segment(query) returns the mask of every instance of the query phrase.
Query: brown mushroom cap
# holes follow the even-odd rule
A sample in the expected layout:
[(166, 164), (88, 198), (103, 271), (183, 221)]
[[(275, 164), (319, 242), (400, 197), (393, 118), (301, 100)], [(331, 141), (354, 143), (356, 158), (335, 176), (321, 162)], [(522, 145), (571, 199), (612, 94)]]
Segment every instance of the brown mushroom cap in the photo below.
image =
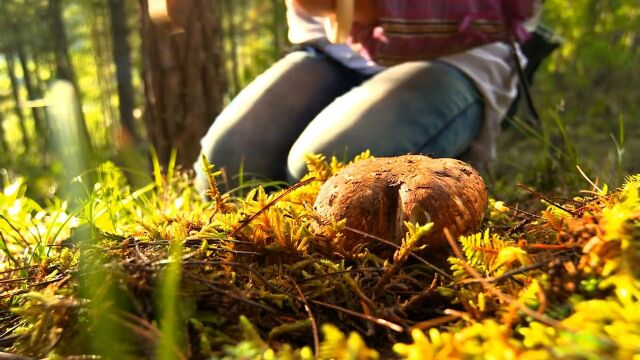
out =
[[(447, 244), (442, 232), (445, 227), (456, 237), (480, 226), (483, 219), (488, 197), (484, 181), (475, 169), (461, 161), (453, 159), (435, 159), (420, 155), (406, 155), (397, 157), (366, 159), (349, 165), (327, 181), (321, 188), (314, 206), (319, 215), (326, 220), (335, 221), (346, 219), (347, 226), (361, 231), (399, 244), (405, 233), (404, 220), (422, 224), (433, 222), (435, 228), (421, 241), (431, 248)], [(349, 249), (356, 245), (373, 242), (369, 237), (352, 232), (347, 234), (343, 249)]]

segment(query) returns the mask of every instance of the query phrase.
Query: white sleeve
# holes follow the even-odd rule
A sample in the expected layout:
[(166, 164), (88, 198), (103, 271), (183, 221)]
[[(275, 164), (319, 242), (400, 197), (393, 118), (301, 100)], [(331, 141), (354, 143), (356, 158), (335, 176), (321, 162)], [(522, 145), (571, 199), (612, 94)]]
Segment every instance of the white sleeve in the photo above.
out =
[(289, 40), (292, 44), (300, 44), (309, 42), (315, 40), (326, 38), (323, 25), (322, 18), (314, 17), (305, 12), (304, 10), (294, 5), (292, 0), (286, 0), (287, 10), (287, 20), (289, 28), (288, 36)]

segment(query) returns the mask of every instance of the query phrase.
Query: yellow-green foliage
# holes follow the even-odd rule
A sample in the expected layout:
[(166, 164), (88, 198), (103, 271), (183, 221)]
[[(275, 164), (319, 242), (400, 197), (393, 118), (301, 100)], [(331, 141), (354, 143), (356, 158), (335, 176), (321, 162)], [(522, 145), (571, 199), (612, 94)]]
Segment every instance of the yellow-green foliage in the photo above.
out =
[(432, 329), (426, 333), (417, 329), (411, 332), (413, 343), (409, 344), (396, 344), (393, 349), (397, 353), (404, 358), (412, 360), (427, 359), (472, 358), (507, 359), (515, 358), (516, 353), (506, 327), (492, 320), (488, 320), (483, 322), (473, 323), (456, 332), (442, 332), (436, 329)]
[[(42, 266), (28, 270), (2, 273), (2, 298), (0, 312), (14, 328), (0, 327), (19, 338), (9, 350), (32, 356), (67, 354), (76, 347), (79, 333), (92, 331), (89, 319), (101, 306), (112, 309), (114, 304), (78, 297), (76, 273), (86, 277), (92, 261), (99, 258), (106, 270), (99, 281), (111, 282), (120, 297), (130, 298), (130, 306), (108, 316), (124, 329), (132, 330), (151, 348), (180, 356), (221, 359), (312, 359), (316, 354), (323, 359), (374, 359), (392, 356), (409, 359), (479, 358), (501, 359), (604, 358), (638, 359), (640, 349), (640, 176), (630, 177), (622, 189), (563, 205), (570, 213), (551, 206), (540, 215), (516, 219), (514, 213), (500, 201), (491, 201), (485, 230), (458, 238), (463, 257), (450, 257), (448, 270), (443, 259), (439, 275), (412, 255), (428, 257), (430, 249), (420, 247), (419, 240), (433, 225), (406, 223), (407, 236), (387, 259), (363, 249), (351, 254), (336, 254), (332, 244), (345, 235), (345, 221), (328, 224), (317, 221), (312, 205), (321, 183), (345, 165), (316, 156), (309, 158), (309, 174), (299, 187), (269, 193), (259, 186), (241, 198), (218, 193), (216, 172), (210, 176), (212, 202), (201, 201), (185, 176), (169, 169), (164, 176), (157, 166), (154, 183), (136, 191), (129, 188), (120, 170), (108, 163), (98, 168), (98, 182), (88, 193), (88, 201), (78, 216), (68, 215), (60, 202), (45, 210), (24, 197), (24, 186), (20, 181), (4, 188), (0, 211), (9, 221), (0, 221), (0, 230), (5, 238), (1, 271), (26, 265), (39, 248)], [(29, 226), (52, 227), (42, 244), (64, 239), (69, 241), (72, 227), (90, 225), (96, 240), (81, 256), (76, 248), (39, 246)], [(126, 355), (135, 346), (134, 336), (121, 346)], [(316, 349), (311, 340), (320, 335), (320, 346)], [(101, 293), (101, 284), (94, 284), (95, 293)]]
[(336, 327), (330, 325), (326, 325), (322, 328), (324, 336), (324, 340), (322, 343), (318, 354), (320, 359), (327, 359), (346, 360), (350, 359), (367, 360), (375, 360), (379, 358), (378, 352), (368, 347), (363, 340), (361, 336), (352, 331), (347, 337)]
[[(603, 199), (600, 221), (603, 225), (598, 234), (584, 243), (579, 268), (585, 278), (596, 275), (600, 290), (612, 290), (611, 294), (600, 298), (588, 299), (586, 295), (576, 296), (571, 300), (571, 314), (554, 326), (532, 321), (514, 329), (521, 337), (513, 337), (513, 329), (491, 319), (468, 321), (462, 328), (443, 332), (434, 328), (426, 332), (415, 329), (411, 333), (413, 342), (409, 344), (396, 344), (393, 349), (400, 355), (409, 359), (474, 358), (479, 357), (499, 359), (540, 359), (573, 358), (596, 359), (605, 358), (640, 359), (640, 223), (640, 176), (630, 177), (622, 190), (611, 198)], [(503, 257), (523, 264), (529, 261), (526, 256), (507, 242), (486, 232), (459, 239), (471, 266), (491, 276), (493, 269), (511, 262), (499, 261), (501, 253), (507, 249), (514, 253)], [(527, 280), (533, 285), (522, 288), (517, 299), (525, 304), (537, 303), (535, 293), (549, 284), (549, 277), (539, 272), (536, 278)], [(451, 259), (452, 269), (459, 279), (468, 278), (460, 264), (461, 259)], [(589, 281), (585, 279), (582, 283), (588, 287)], [(596, 211), (599, 207), (594, 207), (589, 210)]]
[(75, 227), (78, 223), (78, 218), (67, 210), (67, 203), (54, 198), (50, 205), (44, 208), (31, 199), (25, 196), (26, 185), (21, 177), (11, 181), (4, 179), (3, 190), (0, 194), (0, 271), (6, 270), (10, 266), (19, 267), (37, 264), (46, 259), (51, 247), (58, 245), (60, 241), (69, 237), (71, 228)]
[[(512, 268), (516, 265), (528, 265), (530, 261), (525, 250), (516, 246), (513, 241), (504, 239), (496, 234), (491, 234), (488, 228), (483, 233), (479, 233), (467, 236), (461, 236), (458, 240), (469, 264), (482, 274), (489, 276), (494, 276), (499, 275)], [(454, 258), (450, 258), (455, 276), (460, 280), (470, 276), (460, 264), (460, 259)]]

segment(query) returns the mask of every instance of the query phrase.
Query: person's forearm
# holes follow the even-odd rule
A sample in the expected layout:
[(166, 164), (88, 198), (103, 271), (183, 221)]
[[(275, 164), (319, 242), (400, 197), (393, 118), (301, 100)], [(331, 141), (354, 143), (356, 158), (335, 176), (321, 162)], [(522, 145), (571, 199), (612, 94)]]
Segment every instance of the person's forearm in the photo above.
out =
[(378, 18), (377, 4), (377, 0), (355, 0), (355, 6), (354, 21), (363, 24), (373, 24), (377, 22)]

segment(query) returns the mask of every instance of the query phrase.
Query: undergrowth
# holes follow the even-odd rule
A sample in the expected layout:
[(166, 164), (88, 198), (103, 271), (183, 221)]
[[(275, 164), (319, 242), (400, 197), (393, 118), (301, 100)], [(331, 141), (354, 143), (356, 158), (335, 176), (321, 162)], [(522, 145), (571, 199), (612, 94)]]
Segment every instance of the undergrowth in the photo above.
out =
[(389, 249), (389, 259), (370, 252), (365, 245), (351, 250), (340, 246), (350, 234), (343, 221), (329, 224), (318, 219), (312, 205), (322, 183), (345, 165), (315, 155), (308, 159), (309, 173), (300, 184), (270, 194), (259, 186), (240, 198), (219, 192), (215, 167), (203, 161), (210, 175), (209, 201), (203, 201), (192, 189), (189, 177), (170, 166), (164, 174), (156, 163), (154, 183), (140, 189), (131, 189), (120, 169), (107, 162), (97, 170), (97, 184), (88, 187), (85, 205), (73, 211), (60, 199), (43, 208), (25, 196), (25, 184), (19, 179), (5, 181), (0, 203), (0, 350), (30, 358), (59, 358), (93, 354), (111, 358), (307, 359), (446, 358), (544, 359), (549, 358), (640, 358), (640, 176), (629, 177), (624, 187), (614, 192), (602, 187), (561, 203), (545, 202), (546, 209), (534, 214), (491, 200), (483, 230), (451, 241), (451, 248), (423, 248), (417, 241), (432, 225), (407, 223), (405, 240)]

